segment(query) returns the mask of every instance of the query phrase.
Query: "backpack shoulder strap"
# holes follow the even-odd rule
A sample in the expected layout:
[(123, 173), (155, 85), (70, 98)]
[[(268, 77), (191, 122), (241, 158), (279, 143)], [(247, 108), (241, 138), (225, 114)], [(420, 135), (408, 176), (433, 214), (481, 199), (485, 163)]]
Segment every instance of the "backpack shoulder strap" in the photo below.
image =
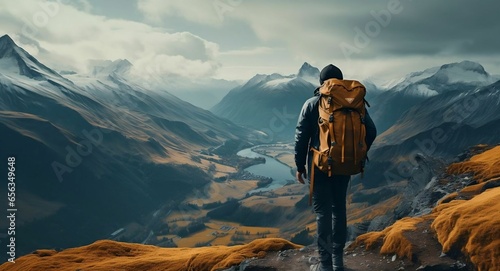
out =
[(365, 98), (364, 101), (367, 106), (367, 107), (371, 107), (371, 106)]

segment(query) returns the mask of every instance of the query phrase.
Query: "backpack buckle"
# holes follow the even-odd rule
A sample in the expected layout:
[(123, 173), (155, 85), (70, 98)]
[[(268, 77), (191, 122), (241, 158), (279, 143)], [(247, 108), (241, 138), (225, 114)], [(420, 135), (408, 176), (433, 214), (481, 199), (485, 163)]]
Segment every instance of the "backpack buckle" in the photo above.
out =
[(330, 123), (334, 121), (334, 118), (332, 113), (329, 117), (329, 121)]
[(332, 103), (332, 97), (330, 97), (332, 96), (328, 97), (327, 103), (330, 104)]
[(331, 156), (329, 156), (327, 160), (328, 161), (328, 165), (332, 166), (333, 164), (333, 160)]

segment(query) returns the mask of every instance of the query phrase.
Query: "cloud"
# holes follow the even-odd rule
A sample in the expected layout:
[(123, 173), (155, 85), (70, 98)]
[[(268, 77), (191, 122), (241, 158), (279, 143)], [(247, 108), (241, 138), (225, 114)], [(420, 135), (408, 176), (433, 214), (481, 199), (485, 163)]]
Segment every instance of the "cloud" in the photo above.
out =
[[(71, 1), (67, 0), (63, 2), (66, 4), (71, 5), (78, 9), (88, 13), (93, 9), (92, 5), (90, 4), (88, 0), (73, 0)], [(62, 2), (61, 0), (60, 2)]]
[(159, 78), (167, 76), (168, 77), (177, 77), (179, 76), (192, 78), (212, 76), (217, 68), (219, 67), (219, 64), (214, 62), (189, 59), (179, 55), (169, 55), (164, 54), (160, 55), (152, 55), (140, 59), (134, 63), (134, 74), (142, 77)]
[(218, 60), (223, 64), (216, 72), (215, 77), (231, 80), (247, 80), (258, 74), (270, 74), (278, 72), (284, 74), (290, 74), (294, 73), (299, 69), (299, 65), (292, 64), (287, 65), (290, 61), (290, 53), (287, 48), (273, 47), (250, 47), (241, 49), (222, 51), (219, 53)]
[[(261, 43), (260, 47), (270, 47), (277, 46), (289, 49), (289, 57), (297, 61), (310, 60), (314, 62), (338, 62), (348, 65), (354, 61), (358, 63), (373, 61), (378, 64), (380, 58), (412, 59), (418, 57), (448, 59), (456, 57), (478, 59), (486, 55), (499, 57), (500, 43), (500, 26), (497, 22), (497, 12), (500, 8), (500, 2), (494, 0), (474, 1), (465, 0), (421, 1), (399, 0), (371, 1), (365, 2), (361, 5), (355, 1), (331, 1), (327, 0), (309, 1), (290, 1), (284, 0), (266, 1), (262, 0), (216, 1), (195, 0), (191, 1), (181, 1), (141, 0), (139, 5), (144, 14), (159, 19), (172, 16), (200, 24), (218, 26), (222, 21), (226, 24), (237, 22), (243, 22), (249, 26)], [(215, 2), (221, 4), (218, 12), (214, 7)], [(245, 33), (227, 33), (231, 35), (245, 35)], [(347, 50), (345, 46), (350, 46), (351, 51)]]
[(400, 0), (372, 1), (361, 4), (352, 1), (348, 2), (317, 1), (313, 4), (308, 1), (297, 1), (292, 4), (285, 0), (269, 1), (256, 0), (252, 1), (244, 1), (239, 8), (228, 14), (231, 18), (247, 21), (260, 39), (264, 41), (282, 41), (298, 55), (317, 57), (344, 57), (343, 51), (339, 48), (343, 42), (353, 45), (358, 37), (357, 28), (369, 40), (367, 46), (358, 46), (360, 51), (351, 57), (368, 58), (383, 54), (399, 56), (421, 54), (428, 55), (451, 54), (497, 54), (500, 47), (500, 37), (495, 33), (500, 33), (500, 24), (496, 23), (497, 12), (500, 8), (500, 2), (492, 0), (473, 2), (465, 0), (449, 1), (407, 1)]
[[(138, 9), (144, 14), (147, 20), (155, 22), (161, 22), (166, 17), (179, 17), (190, 21), (205, 24), (220, 25), (224, 19), (220, 16), (225, 12), (219, 8), (225, 7), (231, 7), (230, 5), (226, 4), (221, 7), (216, 3), (223, 3), (219, 0), (193, 0), (189, 1), (181, 0), (171, 0), (167, 1), (161, 0), (138, 0)], [(231, 1), (235, 3), (239, 1)]]
[[(264, 4), (259, 1), (244, 2), (241, 7), (228, 15), (235, 18), (246, 21), (261, 40), (265, 42), (273, 42), (290, 49), (290, 55), (299, 59), (310, 60), (321, 68), (331, 61), (342, 67), (348, 77), (381, 79), (396, 78), (406, 73), (451, 62), (457, 62), (467, 59), (477, 61), (498, 71), (500, 39), (495, 33), (500, 33), (500, 24), (495, 22), (495, 13), (500, 7), (499, 2), (485, 1), (480, 3), (465, 1), (390, 1), (368, 1), (361, 6), (351, 2), (319, 2), (315, 5), (298, 1), (292, 5), (286, 5), (283, 0)], [(341, 49), (342, 43), (356, 46), (357, 51), (347, 58)], [(362, 36), (366, 40), (366, 44), (359, 44)], [(391, 3), (396, 3), (398, 8), (390, 7)], [(371, 29), (375, 23), (380, 29)], [(368, 33), (367, 29), (379, 33)]]
[[(88, 59), (129, 59), (142, 74), (147, 70), (158, 71), (167, 75), (206, 76), (246, 79), (257, 73), (270, 72), (293, 73), (305, 60), (320, 67), (330, 63), (337, 64), (354, 76), (370, 76), (379, 75), (389, 77), (393, 73), (419, 70), (430, 66), (467, 59), (481, 62), (487, 68), (492, 66), (498, 74), (500, 64), (500, 35), (500, 24), (496, 23), (497, 12), (500, 8), (500, 2), (492, 0), (476, 1), (463, 0), (421, 1), (399, 0), (365, 1), (362, 5), (354, 1), (317, 0), (313, 2), (304, 0), (293, 1), (279, 0), (272, 1), (256, 0), (170, 0), (137, 0), (135, 8), (144, 16), (145, 23), (113, 19), (88, 13), (98, 9), (99, 1), (81, 0), (77, 3), (69, 0), (60, 0), (57, 13), (53, 5), (56, 1), (4, 1), (0, 10), (0, 31), (11, 34), (13, 38), (43, 62), (58, 69), (69, 69), (86, 70)], [(110, 6), (125, 5), (118, 0)]]
[(43, 62), (52, 67), (62, 70), (72, 69), (81, 72), (88, 71), (89, 59), (128, 59), (134, 64), (135, 68), (145, 70), (153, 64), (156, 68), (148, 70), (160, 71), (167, 75), (172, 74), (183, 76), (210, 76), (220, 66), (215, 59), (218, 53), (218, 45), (188, 32), (167, 32), (164, 28), (153, 27), (143, 23), (123, 20), (109, 19), (103, 16), (92, 15), (86, 12), (89, 8), (87, 0), (78, 5), (68, 5), (58, 1), (45, 1), (28, 0), (15, 3), (11, 1), (5, 2), (0, 12), (0, 31), (10, 34), (17, 43)]
[(270, 54), (274, 52), (275, 50), (274, 48), (266, 47), (256, 47), (254, 48), (247, 48), (235, 50), (230, 50), (223, 52), (220, 53), (220, 55), (227, 56), (250, 56), (261, 55)]

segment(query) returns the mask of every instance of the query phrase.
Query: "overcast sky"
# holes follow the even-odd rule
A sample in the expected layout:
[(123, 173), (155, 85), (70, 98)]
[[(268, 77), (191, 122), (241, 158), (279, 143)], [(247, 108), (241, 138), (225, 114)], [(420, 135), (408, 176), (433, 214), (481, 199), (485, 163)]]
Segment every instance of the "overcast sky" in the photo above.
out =
[(320, 68), (332, 62), (342, 69), (347, 77), (360, 79), (371, 78), (377, 81), (398, 78), (409, 72), (447, 63), (468, 60), (479, 62), (492, 74), (500, 74), (500, 24), (498, 18), (500, 2), (492, 0), (417, 0), (336, 1), (328, 0), (157, 0), (63, 0), (55, 1), (22, 0), (16, 1), (0, 0), (0, 34), (9, 34), (17, 43), (44, 63), (58, 70), (88, 71), (90, 60), (106, 60), (127, 59), (134, 64), (136, 71), (144, 73), (158, 73), (172, 76), (209, 77), (245, 80), (258, 73), (272, 73), (293, 74), (306, 61)]

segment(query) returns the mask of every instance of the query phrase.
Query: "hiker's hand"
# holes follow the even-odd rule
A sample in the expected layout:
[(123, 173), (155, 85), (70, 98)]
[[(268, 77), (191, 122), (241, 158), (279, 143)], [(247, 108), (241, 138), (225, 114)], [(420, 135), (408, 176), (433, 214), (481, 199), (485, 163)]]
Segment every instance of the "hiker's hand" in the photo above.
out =
[(307, 178), (307, 173), (305, 172), (302, 173), (297, 171), (296, 173), (296, 177), (297, 181), (303, 184), (305, 184), (304, 178)]

